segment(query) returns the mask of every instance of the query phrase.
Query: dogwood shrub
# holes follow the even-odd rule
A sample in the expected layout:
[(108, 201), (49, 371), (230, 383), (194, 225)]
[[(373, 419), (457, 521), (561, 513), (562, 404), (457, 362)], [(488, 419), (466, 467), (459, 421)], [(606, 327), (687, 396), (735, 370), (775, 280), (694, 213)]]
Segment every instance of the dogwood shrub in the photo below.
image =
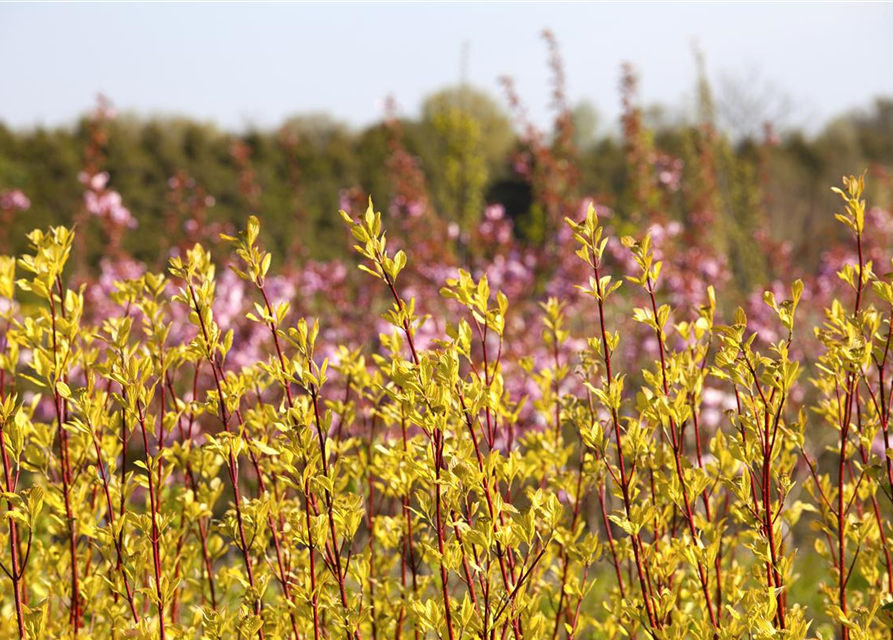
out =
[[(261, 242), (260, 221), (251, 216), (243, 232), (222, 236), (226, 249), (197, 244), (172, 256), (166, 269), (156, 273), (115, 252), (96, 281), (75, 283), (68, 274), (76, 234), (63, 226), (30, 233), (28, 253), (0, 259), (0, 446), (2, 453), (0, 636), (14, 638), (458, 638), (877, 639), (893, 637), (891, 400), (893, 396), (889, 230), (871, 226), (889, 214), (866, 208), (861, 177), (843, 181), (839, 219), (852, 238), (815, 277), (772, 286), (759, 301), (730, 298), (721, 260), (701, 244), (680, 242), (678, 224), (625, 225), (631, 236), (615, 236), (609, 211), (588, 203), (549, 242), (547, 267), (511, 241), (511, 222), (491, 207), (475, 232), (467, 271), (436, 259), (439, 239), (424, 224), (387, 238), (383, 216), (373, 208), (341, 212), (359, 253), (360, 284), (339, 263), (313, 264), (282, 275)], [(126, 212), (102, 177), (85, 180), (94, 200)]]

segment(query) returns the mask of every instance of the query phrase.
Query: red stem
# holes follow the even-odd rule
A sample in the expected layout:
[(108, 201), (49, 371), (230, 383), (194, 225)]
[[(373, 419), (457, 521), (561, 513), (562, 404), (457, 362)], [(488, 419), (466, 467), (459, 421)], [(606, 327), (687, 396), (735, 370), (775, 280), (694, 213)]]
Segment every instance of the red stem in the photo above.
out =
[[(605, 316), (603, 291), (600, 279), (599, 262), (594, 252), (595, 238), (590, 241), (590, 250), (592, 254), (592, 264), (596, 286), (597, 302), (603, 351), (603, 358), (606, 368), (606, 374), (609, 381), (613, 380), (611, 360), (611, 352), (607, 337), (606, 320)], [(640, 535), (636, 532), (632, 537), (632, 544), (636, 569), (645, 606), (649, 624), (652, 629), (660, 629), (662, 625), (656, 619), (646, 577), (642, 554), (642, 543)], [(620, 477), (620, 484), (626, 518), (630, 518), (632, 510), (628, 479), (626, 473), (624, 458), (623, 443), (620, 426), (619, 416), (616, 409), (612, 407), (611, 411)]]
[[(672, 448), (673, 449), (676, 474), (679, 481), (683, 499), (684, 513), (693, 542), (698, 540), (699, 536), (694, 520), (693, 513), (688, 494), (681, 459), (682, 447), (681, 436), (677, 434), (677, 426), (672, 415), (669, 419)], [(657, 307), (653, 284), (647, 276), (646, 285), (651, 304), (656, 337), (658, 341), (662, 379), (662, 389), (665, 397), (670, 401), (663, 330), (659, 323)], [(698, 561), (697, 565), (698, 575), (711, 623), (715, 631), (714, 638), (718, 637), (716, 630), (720, 629), (710, 594), (708, 580), (704, 566)]]
[(138, 418), (141, 430), (147, 467), (148, 486), (152, 524), (151, 543), (152, 543), (153, 561), (156, 586), (156, 594), (158, 599), (159, 633), (160, 640), (166, 640), (166, 628), (164, 612), (161, 557), (159, 542), (160, 535), (158, 524), (160, 517), (160, 507), (157, 494), (156, 481), (151, 469), (151, 458), (147, 433), (144, 408), (139, 400), (137, 400)]
[[(256, 585), (254, 573), (244, 528), (241, 505), (241, 497), (238, 478), (238, 464), (231, 444), (227, 453), (227, 470), (234, 496), (233, 495), (239, 538), (239, 544), (246, 570), (249, 585), (253, 590)], [(213, 355), (209, 351), (207, 357), (211, 366), (218, 397), (218, 405), (219, 417), (225, 431), (229, 433), (229, 417), (226, 410), (220, 377)], [(208, 349), (211, 347), (208, 333), (192, 283), (188, 283), (188, 290), (200, 323), (200, 327)], [(254, 614), (261, 617), (262, 607), (260, 599), (257, 599), (254, 604)], [(262, 640), (265, 636), (262, 624), (258, 630), (258, 636)]]
[[(19, 556), (19, 538), (16, 520), (10, 517), (8, 521), (9, 533), (9, 543), (11, 555), (11, 564), (9, 575), (12, 581), (17, 624), (19, 635), (23, 640), (26, 636), (24, 621), (22, 594), (22, 580), (24, 573), (24, 566), (20, 567)], [(14, 493), (15, 489), (11, 477), (11, 467), (5, 442), (3, 425), (0, 423), (0, 449), (2, 455), (5, 489), (7, 493)], [(11, 512), (15, 509), (7, 499), (7, 511)], [(0, 388), (0, 401), (2, 401), (2, 388)]]
[[(70, 499), (71, 469), (68, 448), (68, 433), (63, 426), (65, 422), (63, 400), (58, 392), (54, 387), (54, 402), (58, 428), (61, 471), (61, 478), (63, 486), (63, 499), (66, 518), (68, 525), (68, 535), (71, 564), (71, 593), (70, 618), (73, 635), (76, 637), (81, 626), (81, 615), (79, 587), (79, 576), (77, 554), (77, 532)], [(52, 293), (49, 299), (52, 327), (52, 341), (54, 361), (54, 371), (58, 374), (58, 345), (55, 302)], [(64, 299), (60, 294), (60, 300), (64, 305)]]

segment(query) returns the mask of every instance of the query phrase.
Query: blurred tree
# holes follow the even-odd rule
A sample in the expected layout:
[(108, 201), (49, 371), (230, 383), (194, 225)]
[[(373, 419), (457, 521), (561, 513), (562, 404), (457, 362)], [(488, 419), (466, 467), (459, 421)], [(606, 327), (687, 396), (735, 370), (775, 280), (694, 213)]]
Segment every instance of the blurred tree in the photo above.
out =
[(792, 99), (781, 89), (765, 78), (757, 68), (753, 68), (743, 74), (724, 74), (719, 81), (717, 95), (717, 115), (720, 126), (727, 131), (733, 140), (738, 141), (746, 139), (758, 141), (761, 137), (766, 123), (771, 123), (776, 131), (783, 130), (795, 111)]
[(476, 123), (481, 132), (486, 132), (480, 143), (480, 152), (487, 163), (488, 170), (492, 176), (504, 177), (506, 169), (506, 159), (516, 140), (510, 117), (495, 99), (488, 92), (466, 85), (444, 89), (426, 98), (423, 103), (421, 122), (423, 126), (433, 127), (437, 115), (449, 110), (457, 110)]
[[(559, 193), (567, 169), (579, 174), (572, 196), (587, 195), (618, 210), (620, 221), (639, 208), (667, 218), (690, 222), (709, 208), (717, 218), (708, 240), (731, 259), (744, 288), (772, 264), (763, 254), (761, 231), (791, 240), (795, 256), (807, 267), (820, 259), (821, 235), (838, 231), (831, 215), (838, 203), (824, 185), (837, 183), (843, 173), (869, 168), (888, 176), (893, 165), (893, 100), (886, 98), (835, 119), (814, 136), (792, 129), (761, 136), (753, 134), (735, 144), (735, 129), (753, 131), (757, 120), (740, 126), (727, 124), (726, 102), (738, 99), (723, 85), (716, 100), (700, 89), (700, 116), (686, 123), (664, 108), (641, 109), (633, 94), (629, 94), (630, 137), (624, 140), (599, 133), (597, 116), (590, 104), (579, 104), (569, 113), (575, 155), (558, 154), (554, 169), (544, 174)], [(259, 193), (257, 207), (269, 245), (297, 260), (341, 256), (351, 246), (336, 212), (344, 200), (362, 202), (371, 193), (385, 203), (398, 190), (389, 167), (389, 131), (381, 122), (357, 131), (323, 114), (297, 115), (272, 131), (259, 129), (236, 134), (185, 118), (141, 118), (126, 114), (108, 122), (103, 170), (141, 225), (138, 232), (125, 235), (125, 248), (150, 264), (159, 264), (162, 247), (187, 241), (186, 220), (171, 224), (171, 177), (187, 175), (193, 190), (209, 197), (202, 219), (209, 233), (235, 223), (241, 226), (252, 209), (240, 188), (240, 167), (230, 153), (235, 141), (249, 149), (251, 168)], [(401, 141), (409, 157), (418, 159), (437, 214), (468, 229), (482, 212), (484, 203), (501, 202), (529, 242), (543, 241), (542, 184), (538, 193), (518, 170), (543, 171), (550, 165), (534, 161), (526, 134), (517, 134), (504, 108), (488, 94), (467, 85), (440, 90), (425, 100), (420, 117), (400, 119)], [(13, 217), (9, 236), (15, 251), (25, 247), (24, 233), (39, 225), (72, 224), (83, 209), (84, 185), (78, 180), (91, 132), (86, 118), (69, 128), (13, 130), (0, 124), (0, 189), (20, 188), (32, 201), (27, 214)], [(872, 180), (867, 198), (879, 204), (891, 205), (890, 180)], [(539, 140), (541, 159), (557, 154), (555, 132), (544, 132)], [(87, 263), (96, 264), (102, 249), (101, 234), (90, 234)], [(681, 160), (685, 186), (675, 192), (672, 180), (676, 158)], [(645, 200), (635, 199), (637, 179)]]
[(470, 237), (483, 212), (485, 191), (489, 180), (489, 171), (483, 149), (483, 134), (480, 123), (469, 112), (458, 106), (447, 106), (433, 114), (433, 126), (439, 135), (440, 147), (439, 151), (442, 173), (435, 186), (436, 209), (447, 218), (458, 222), (465, 237)]

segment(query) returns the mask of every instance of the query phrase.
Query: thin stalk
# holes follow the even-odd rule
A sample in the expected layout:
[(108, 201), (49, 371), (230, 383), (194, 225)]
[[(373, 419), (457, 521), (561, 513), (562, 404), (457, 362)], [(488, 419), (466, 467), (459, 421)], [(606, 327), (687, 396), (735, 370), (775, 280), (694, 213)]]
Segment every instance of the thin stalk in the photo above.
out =
[[(417, 575), (417, 570), (413, 537), (413, 530), (410, 494), (408, 490), (402, 497), (402, 507), (406, 525), (402, 547), (401, 572), (401, 579), (404, 592), (406, 588), (406, 565), (409, 564), (413, 594), (418, 594)], [(404, 455), (408, 455), (408, 448), (407, 425), (404, 411), (401, 407), (401, 420), (402, 442)], [(405, 612), (405, 602), (402, 604), (394, 640), (400, 640)], [(420, 634), (416, 627), (414, 631), (415, 640), (420, 640)]]
[[(23, 601), (22, 594), (23, 586), (22, 579), (24, 575), (24, 566), (20, 565), (19, 552), (19, 535), (16, 520), (10, 516), (8, 520), (10, 555), (11, 553), (11, 568), (7, 571), (4, 567), (4, 571), (10, 578), (13, 585), (13, 596), (15, 607), (17, 627), (20, 638), (24, 639), (26, 635), (24, 623)], [(3, 424), (0, 424), (0, 449), (2, 456), (5, 490), (9, 494), (15, 493), (15, 487), (11, 475), (11, 467), (5, 441)], [(7, 511), (11, 512), (15, 509), (7, 499)], [(0, 388), (0, 401), (2, 401), (2, 388)]]
[[(443, 434), (436, 431), (431, 434), (433, 454), (435, 467), (435, 482), (436, 504), (435, 508), (438, 549), (441, 557), (440, 564), (441, 589), (443, 598), (443, 605), (449, 640), (455, 640), (455, 632), (453, 626), (448, 583), (448, 573), (443, 560), (445, 553), (445, 535), (442, 518), (441, 473), (441, 467), (443, 463)], [(419, 368), (420, 360), (414, 342), (413, 333), (408, 321), (403, 319), (403, 328), (414, 364)], [(391, 278), (386, 275), (385, 281), (389, 288), (399, 310), (405, 314), (405, 307), (402, 299), (399, 295)]]
[[(228, 475), (234, 495), (234, 501), (239, 539), (239, 547), (242, 552), (249, 586), (253, 591), (256, 587), (256, 582), (243, 522), (241, 503), (241, 495), (239, 487), (238, 464), (231, 443), (227, 452), (227, 465)], [(218, 416), (226, 433), (230, 430), (229, 424), (230, 418), (226, 409), (220, 376), (216, 363), (210, 353), (206, 355), (211, 366), (218, 397)], [(200, 323), (200, 327), (206, 344), (210, 345), (209, 336), (193, 286), (189, 282), (188, 290)], [(254, 614), (261, 617), (262, 609), (262, 603), (258, 598), (254, 603)], [(265, 638), (262, 624), (258, 630), (258, 636), (261, 640)]]
[[(206, 518), (199, 516), (196, 523), (198, 529), (204, 569), (208, 582), (211, 603), (213, 611), (217, 609), (217, 605), (214, 580), (213, 566), (207, 544), (208, 532)], [(194, 495), (198, 496), (198, 486), (188, 457), (185, 464), (185, 473), (186, 479)], [(178, 417), (178, 428), (181, 440), (184, 444), (191, 439), (191, 428), (194, 423), (194, 411), (190, 410), (190, 428), (188, 433), (183, 429), (182, 422)], [(201, 360), (196, 363), (193, 379), (193, 399), (198, 396), (198, 378)], [(176, 407), (177, 399), (170, 376), (166, 376), (166, 382), (173, 402)]]
[[(840, 426), (840, 446), (838, 466), (838, 555), (840, 563), (838, 581), (838, 605), (845, 617), (848, 612), (848, 605), (846, 588), (848, 577), (845, 570), (846, 538), (846, 528), (847, 520), (844, 500), (846, 455), (849, 430), (849, 424), (852, 417), (854, 398), (857, 384), (856, 373), (848, 372), (844, 414)], [(864, 263), (862, 236), (860, 231), (855, 231), (859, 265), (853, 313), (853, 318), (857, 321), (860, 311), (862, 298), (865, 261)], [(850, 635), (849, 629), (846, 625), (841, 624), (841, 640), (849, 640)]]
[(147, 432), (144, 407), (141, 402), (137, 399), (138, 419), (141, 430), (147, 469), (149, 500), (150, 498), (150, 513), (152, 522), (151, 539), (156, 592), (159, 621), (159, 636), (161, 640), (166, 640), (166, 626), (164, 612), (162, 573), (162, 565), (159, 541), (160, 535), (158, 524), (160, 517), (160, 507), (157, 493), (156, 480), (152, 471), (152, 465)]
[[(318, 603), (318, 595), (316, 591), (316, 584), (313, 534), (308, 524), (308, 554), (310, 558), (311, 604), (313, 612), (314, 626), (314, 639), (318, 640), (320, 635)], [(294, 408), (294, 400), (287, 374), (285, 357), (283, 352), (276, 322), (271, 320), (268, 324), (274, 342), (285, 394), (290, 408)], [(286, 599), (292, 601), (289, 584), (279, 550), (279, 543), (276, 539), (277, 558), (283, 591)], [(258, 280), (254, 283), (262, 295), (267, 313), (271, 318), (275, 316), (263, 282)], [(298, 639), (297, 621), (294, 613), (290, 613), (290, 619), (293, 635)], [(310, 501), (307, 494), (307, 488), (302, 485), (307, 512), (308, 523), (310, 516)], [(275, 537), (278, 537), (271, 520), (270, 525)], [(334, 538), (332, 539), (333, 546), (337, 546)]]
[[(60, 472), (63, 487), (63, 498), (66, 520), (68, 524), (68, 537), (71, 566), (71, 587), (70, 619), (73, 635), (76, 637), (81, 626), (81, 616), (79, 574), (78, 568), (77, 545), (78, 534), (71, 505), (70, 486), (72, 481), (68, 442), (68, 432), (64, 429), (65, 419), (64, 402), (58, 390), (54, 388), (54, 404), (57, 422), (59, 442)], [(58, 375), (59, 370), (57, 320), (55, 301), (53, 294), (50, 294), (49, 299), (52, 329), (52, 340), (54, 372)], [(63, 305), (65, 300), (60, 294), (60, 300)]]
[(87, 425), (90, 429), (97, 459), (97, 465), (102, 483), (108, 514), (108, 518), (116, 553), (116, 570), (120, 573), (125, 588), (125, 592), (129, 607), (135, 623), (139, 623), (139, 616), (136, 608), (131, 584), (123, 565), (123, 552), (120, 537), (115, 535), (115, 515), (109, 487), (109, 482), (102, 456), (100, 444), (97, 436), (91, 425)]
[[(349, 610), (346, 588), (346, 567), (342, 567), (342, 561), (340, 549), (337, 540), (334, 512), (334, 499), (329, 489), (325, 488), (324, 492), (325, 506), (334, 555), (334, 563), (335, 576), (338, 583), (340, 600), (345, 611)], [(326, 447), (327, 439), (324, 432), (322, 418), (319, 403), (319, 395), (318, 390), (313, 384), (309, 388), (314, 414), (314, 420), (321, 452), (321, 462), (323, 475), (329, 478), (329, 469), (327, 460)], [(360, 636), (358, 629), (354, 629), (351, 635), (358, 640)]]
[[(696, 445), (696, 458), (699, 469), (703, 471), (705, 469), (702, 456), (701, 431), (699, 418), (696, 404), (693, 394), (690, 398)], [(723, 600), (722, 569), (722, 550), (718, 549), (715, 561), (716, 587), (716, 606), (718, 613), (721, 619), (722, 604)], [(711, 524), (713, 520), (710, 498), (710, 491), (705, 490), (702, 495), (702, 501), (704, 505), (706, 521)]]
[[(699, 534), (694, 522), (693, 512), (688, 494), (681, 460), (682, 446), (681, 436), (677, 433), (678, 429), (674, 418), (670, 416), (669, 421), (672, 447), (674, 456), (676, 474), (679, 481), (683, 499), (684, 515), (688, 524), (689, 530), (693, 543), (699, 539)], [(663, 329), (658, 322), (658, 310), (654, 290), (654, 285), (649, 276), (646, 280), (646, 288), (648, 292), (652, 309), (656, 337), (658, 342), (662, 377), (662, 388), (665, 398), (671, 401), (666, 367), (666, 358), (664, 342), (665, 338)], [(699, 561), (697, 565), (698, 574), (705, 602), (712, 625), (715, 631), (719, 630), (720, 626), (714, 609), (705, 568)], [(714, 638), (719, 636), (714, 632)]]
[[(596, 288), (601, 338), (603, 349), (602, 354), (606, 369), (606, 374), (609, 381), (613, 380), (611, 352), (607, 336), (606, 320), (604, 306), (604, 294), (600, 277), (599, 261), (593, 249), (596, 239), (592, 237), (590, 244), (590, 250), (592, 254), (592, 263)], [(623, 444), (619, 416), (616, 408), (612, 407), (611, 412), (620, 478), (620, 484), (626, 518), (631, 518), (632, 507), (629, 489), (629, 483), (625, 466)], [(642, 556), (642, 543), (640, 535), (636, 532), (632, 537), (635, 564), (649, 624), (652, 629), (660, 629), (662, 625), (657, 621), (651, 599)]]

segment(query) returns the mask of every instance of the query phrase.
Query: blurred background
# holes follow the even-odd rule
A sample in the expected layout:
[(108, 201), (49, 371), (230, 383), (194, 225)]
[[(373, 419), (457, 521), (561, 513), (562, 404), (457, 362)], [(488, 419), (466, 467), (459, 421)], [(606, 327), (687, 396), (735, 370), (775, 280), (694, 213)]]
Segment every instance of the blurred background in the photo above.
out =
[[(49, 223), (90, 222), (85, 190), (113, 200), (105, 205), (120, 225), (157, 233), (122, 234), (114, 240), (140, 260), (151, 260), (201, 227), (241, 222), (249, 212), (261, 214), (275, 249), (319, 259), (338, 257), (348, 250), (337, 209), (373, 194), (380, 205), (410, 213), (422, 205), (450, 226), (460, 239), (482, 218), (486, 205), (502, 204), (518, 241), (544, 243), (551, 219), (589, 198), (632, 219), (639, 215), (685, 218), (698, 208), (695, 183), (708, 157), (716, 195), (717, 243), (742, 253), (729, 259), (743, 290), (766, 277), (746, 246), (764, 232), (785, 240), (803, 268), (814, 268), (821, 255), (816, 240), (836, 231), (828, 188), (845, 173), (871, 172), (874, 204), (889, 205), (893, 159), (893, 5), (845, 4), (450, 5), (342, 4), (282, 5), (3, 5), (0, 9), (0, 188), (5, 195), (2, 242), (21, 248), (26, 230)], [(88, 262), (95, 259), (108, 240), (95, 233)]]

